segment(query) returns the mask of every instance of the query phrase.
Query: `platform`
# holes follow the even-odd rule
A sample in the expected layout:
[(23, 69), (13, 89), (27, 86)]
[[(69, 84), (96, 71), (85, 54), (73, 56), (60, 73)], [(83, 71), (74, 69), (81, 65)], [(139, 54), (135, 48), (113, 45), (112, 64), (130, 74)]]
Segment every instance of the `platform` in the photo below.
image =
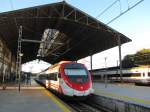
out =
[(21, 87), (21, 91), (19, 92), (17, 88), (18, 87), (12, 86), (10, 88), (10, 86), (5, 89), (7, 90), (4, 90), (0, 89), (0, 100), (1, 98), (0, 107), (0, 112), (70, 112), (71, 110), (61, 101), (56, 97), (49, 91), (45, 89), (46, 88), (40, 86), (32, 81), (32, 83), (33, 85), (25, 87), (26, 86)]
[(150, 108), (150, 87), (138, 86), (136, 86), (132, 84), (107, 84), (107, 85), (106, 87), (104, 83), (97, 83), (97, 82), (93, 84), (93, 86), (95, 90), (95, 94), (98, 95), (105, 96), (111, 98), (112, 98), (123, 101), (131, 103), (136, 104)]

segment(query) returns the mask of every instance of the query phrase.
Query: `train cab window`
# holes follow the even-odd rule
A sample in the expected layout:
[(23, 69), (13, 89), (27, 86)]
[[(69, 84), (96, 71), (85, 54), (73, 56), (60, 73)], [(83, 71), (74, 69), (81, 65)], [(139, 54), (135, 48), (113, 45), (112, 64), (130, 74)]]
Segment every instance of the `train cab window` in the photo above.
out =
[(86, 70), (82, 69), (65, 69), (65, 74), (68, 75), (82, 75), (86, 76), (87, 74)]
[(82, 65), (80, 64), (66, 64), (64, 67), (64, 71), (66, 75), (80, 75), (84, 76), (88, 75), (86, 68)]
[(84, 83), (88, 81), (88, 71), (87, 70), (83, 65), (79, 64), (66, 64), (64, 67), (64, 72), (67, 77), (73, 82), (78, 83)]
[(65, 71), (64, 69), (65, 73), (69, 79), (73, 82), (78, 83), (84, 83), (88, 81), (88, 75), (86, 70), (84, 69), (65, 69)]
[(88, 81), (88, 74), (86, 70), (84, 69), (69, 69), (71, 68), (67, 69), (69, 68), (65, 69), (64, 71), (66, 75), (72, 82), (79, 83), (84, 83)]

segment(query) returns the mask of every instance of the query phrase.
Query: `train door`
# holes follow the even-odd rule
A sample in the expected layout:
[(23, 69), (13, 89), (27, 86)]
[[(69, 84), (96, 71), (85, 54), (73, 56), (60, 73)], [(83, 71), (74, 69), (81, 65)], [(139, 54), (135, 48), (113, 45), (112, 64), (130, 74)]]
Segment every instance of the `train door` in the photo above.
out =
[(145, 72), (141, 72), (141, 79), (145, 79), (147, 77), (147, 73)]

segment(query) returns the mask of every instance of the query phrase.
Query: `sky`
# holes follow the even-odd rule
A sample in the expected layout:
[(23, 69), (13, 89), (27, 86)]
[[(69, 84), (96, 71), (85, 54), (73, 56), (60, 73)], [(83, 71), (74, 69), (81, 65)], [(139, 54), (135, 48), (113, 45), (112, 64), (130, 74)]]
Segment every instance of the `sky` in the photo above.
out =
[[(145, 0), (137, 6), (135, 7), (125, 14), (117, 19), (113, 22), (107, 25), (130, 38), (133, 41), (122, 45), (122, 60), (125, 55), (129, 54), (133, 54), (142, 49), (143, 48), (150, 48), (150, 30), (149, 32), (150, 26), (150, 8), (149, 3), (150, 5), (150, 0)], [(115, 0), (66, 0), (68, 3), (76, 7), (94, 17), (96, 17), (105, 9), (112, 4)], [(4, 12), (8, 11), (13, 10), (40, 5), (52, 3), (61, 1), (63, 0), (0, 0), (0, 12)], [(119, 54), (118, 47), (116, 47), (106, 51), (93, 55), (93, 69), (101, 68), (105, 67), (105, 57), (106, 59), (106, 66), (108, 67), (117, 65), (117, 61), (119, 58)], [(120, 0), (120, 2), (118, 2), (106, 12), (104, 14), (97, 18), (97, 19), (106, 24), (113, 18), (122, 12), (128, 9), (128, 3), (130, 8), (132, 6), (137, 2), (141, 0)], [(24, 69), (30, 68), (27, 70), (32, 72), (31, 68), (32, 68), (34, 72), (33, 61), (31, 65), (27, 64), (25, 64)], [(89, 56), (88, 58), (78, 61), (80, 62), (84, 62), (89, 69), (90, 64), (89, 63)], [(43, 67), (45, 63), (43, 62), (38, 62), (42, 64), (41, 65), (39, 65)], [(47, 68), (48, 64), (46, 64)]]

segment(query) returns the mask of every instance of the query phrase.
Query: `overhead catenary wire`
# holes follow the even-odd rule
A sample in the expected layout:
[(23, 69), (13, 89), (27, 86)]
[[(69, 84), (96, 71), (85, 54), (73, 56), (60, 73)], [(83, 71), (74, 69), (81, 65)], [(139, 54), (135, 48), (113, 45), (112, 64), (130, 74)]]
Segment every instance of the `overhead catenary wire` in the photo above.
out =
[(118, 1), (119, 0), (117, 0), (117, 1)]
[(106, 23), (107, 25), (111, 23), (126, 13), (132, 9), (139, 4), (145, 0), (141, 0), (139, 1), (132, 6), (130, 7), (128, 7), (128, 9), (124, 11), (117, 16), (112, 19), (108, 22)]
[[(139, 4), (145, 0), (141, 0), (137, 2), (133, 5), (130, 7), (128, 1), (126, 1), (128, 5), (128, 8), (124, 11), (122, 13), (122, 9), (121, 2), (120, 0), (117, 0), (115, 1), (103, 11), (101, 11), (103, 12), (99, 14), (96, 18), (98, 18), (99, 17), (107, 11), (118, 2), (119, 2), (120, 10), (120, 14), (117, 16), (113, 18), (108, 22), (106, 23), (107, 25), (111, 23), (117, 19), (121, 16), (123, 15), (132, 9)], [(121, 49), (120, 38), (117, 39), (119, 39), (118, 43), (119, 49), (119, 54), (120, 68), (120, 78), (121, 82), (123, 82), (122, 77), (122, 67), (121, 54)]]
[(107, 24), (107, 25), (111, 23), (117, 19), (121, 16), (123, 15), (132, 9), (136, 6), (140, 4), (140, 3), (144, 1), (145, 0), (140, 0), (133, 5), (131, 7), (128, 0), (126, 0), (128, 7), (125, 11), (122, 12), (121, 0), (115, 0), (114, 2), (105, 9), (96, 17), (97, 19), (105, 13), (117, 3), (119, 2), (120, 12), (120, 14), (113, 18), (105, 24)]
[(120, 0), (117, 0), (115, 1), (109, 6), (100, 13), (96, 18), (98, 18), (102, 15), (114, 5)]
[[(13, 2), (12, 0), (9, 0), (10, 6), (12, 11), (13, 9), (14, 11), (14, 7)], [(16, 18), (13, 18), (14, 22), (16, 26), (16, 29), (19, 29), (18, 24)]]

